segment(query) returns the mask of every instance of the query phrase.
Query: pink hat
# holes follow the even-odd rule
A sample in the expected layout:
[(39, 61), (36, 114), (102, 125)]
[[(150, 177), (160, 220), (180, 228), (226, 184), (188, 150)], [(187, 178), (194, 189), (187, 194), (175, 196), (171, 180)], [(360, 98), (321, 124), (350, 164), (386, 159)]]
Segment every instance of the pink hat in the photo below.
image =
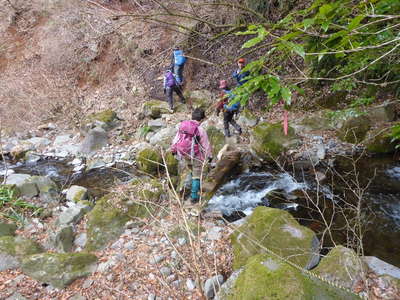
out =
[(225, 80), (220, 80), (219, 83), (219, 88), (226, 88), (227, 86), (227, 81)]

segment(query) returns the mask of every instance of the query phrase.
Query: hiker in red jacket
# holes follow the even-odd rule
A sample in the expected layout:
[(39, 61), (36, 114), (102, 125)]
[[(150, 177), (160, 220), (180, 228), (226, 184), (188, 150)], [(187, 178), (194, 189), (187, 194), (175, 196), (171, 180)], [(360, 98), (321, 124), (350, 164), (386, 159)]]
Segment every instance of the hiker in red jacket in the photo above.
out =
[(205, 118), (205, 114), (204, 110), (200, 108), (196, 108), (192, 113), (192, 120), (182, 121), (179, 126), (179, 129), (172, 143), (171, 150), (173, 154), (178, 156), (179, 159), (184, 159), (188, 167), (190, 168), (192, 177), (191, 186), (191, 199), (192, 203), (198, 202), (200, 198), (200, 181), (206, 161), (210, 162), (212, 159), (212, 151), (206, 131), (202, 128), (200, 126), (201, 121)]

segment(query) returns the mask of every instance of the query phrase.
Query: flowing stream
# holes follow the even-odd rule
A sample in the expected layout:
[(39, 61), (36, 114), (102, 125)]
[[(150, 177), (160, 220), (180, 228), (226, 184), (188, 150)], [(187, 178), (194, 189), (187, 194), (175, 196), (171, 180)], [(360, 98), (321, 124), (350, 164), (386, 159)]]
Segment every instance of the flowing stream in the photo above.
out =
[(220, 188), (210, 201), (208, 209), (221, 211), (226, 216), (237, 214), (238, 210), (248, 216), (256, 206), (263, 205), (288, 210), (301, 224), (309, 227), (315, 231), (320, 238), (325, 227), (314, 203), (319, 203), (319, 207), (324, 210), (325, 219), (334, 220), (331, 227), (332, 239), (325, 236), (323, 246), (327, 249), (336, 243), (352, 247), (354, 240), (349, 239), (352, 233), (345, 229), (347, 223), (353, 216), (351, 212), (344, 216), (337, 213), (337, 208), (349, 207), (345, 203), (357, 203), (357, 198), (347, 185), (360, 187), (359, 192), (368, 186), (362, 196), (363, 210), (360, 218), (365, 225), (363, 245), (365, 255), (376, 256), (396, 266), (400, 266), (400, 162), (391, 156), (386, 157), (362, 158), (357, 161), (343, 158), (336, 158), (335, 172), (331, 172), (326, 183), (318, 185), (313, 176), (302, 173), (298, 174), (279, 172), (251, 172), (240, 175)]

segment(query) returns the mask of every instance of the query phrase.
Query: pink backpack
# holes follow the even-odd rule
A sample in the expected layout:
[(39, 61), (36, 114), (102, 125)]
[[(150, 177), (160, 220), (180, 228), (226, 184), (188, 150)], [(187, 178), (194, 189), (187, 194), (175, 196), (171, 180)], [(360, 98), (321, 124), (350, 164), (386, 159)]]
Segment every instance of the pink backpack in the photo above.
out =
[(199, 136), (199, 122), (191, 120), (188, 120), (181, 122), (178, 132), (178, 140), (172, 147), (172, 151), (177, 153), (181, 156), (188, 156), (192, 158), (198, 157), (200, 153)]

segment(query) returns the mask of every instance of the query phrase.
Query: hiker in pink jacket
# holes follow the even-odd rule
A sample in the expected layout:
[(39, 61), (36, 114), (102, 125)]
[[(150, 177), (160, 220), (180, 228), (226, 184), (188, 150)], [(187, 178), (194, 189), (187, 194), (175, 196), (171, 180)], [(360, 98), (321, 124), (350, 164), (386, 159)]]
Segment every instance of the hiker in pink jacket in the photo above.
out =
[(200, 122), (205, 118), (205, 114), (204, 110), (200, 108), (196, 108), (192, 113), (192, 120), (187, 120), (180, 123), (179, 129), (172, 143), (171, 150), (173, 154), (178, 156), (179, 160), (183, 158), (190, 169), (192, 174), (191, 191), (191, 201), (194, 203), (199, 201), (200, 181), (203, 170), (206, 161), (207, 159), (209, 163), (212, 159), (212, 151), (206, 131), (200, 127)]

